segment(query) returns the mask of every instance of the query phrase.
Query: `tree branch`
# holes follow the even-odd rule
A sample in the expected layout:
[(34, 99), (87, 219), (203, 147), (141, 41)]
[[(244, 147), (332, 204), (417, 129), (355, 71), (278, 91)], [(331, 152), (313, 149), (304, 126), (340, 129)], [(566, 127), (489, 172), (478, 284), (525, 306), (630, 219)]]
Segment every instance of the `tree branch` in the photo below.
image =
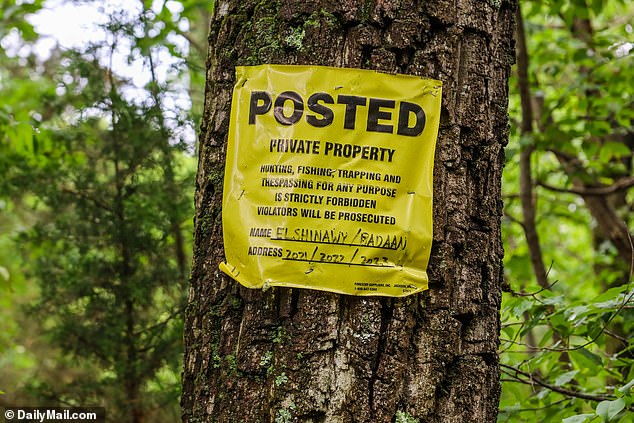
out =
[(634, 177), (626, 177), (618, 180), (614, 184), (594, 187), (580, 186), (569, 188), (561, 188), (553, 186), (541, 181), (538, 181), (538, 185), (551, 191), (563, 193), (570, 193), (585, 196), (601, 196), (613, 194), (631, 187), (634, 186)]
[[(566, 174), (572, 179), (573, 188), (568, 189), (576, 191), (581, 195), (587, 207), (604, 236), (615, 246), (620, 256), (630, 268), (634, 268), (634, 247), (628, 227), (618, 215), (614, 207), (608, 199), (607, 194), (586, 193), (587, 190), (602, 189), (616, 189), (615, 193), (634, 184), (633, 177), (623, 178), (614, 184), (607, 187), (588, 186), (579, 175), (589, 176), (587, 172), (579, 158), (573, 155), (552, 149)], [(544, 188), (551, 189), (550, 185)], [(556, 188), (552, 191), (561, 191)]]
[[(521, 370), (512, 366), (500, 364), (501, 368), (509, 370), (516, 374), (512, 374), (503, 370), (507, 375), (515, 379), (516, 381), (533, 386), (537, 385), (566, 396), (578, 398), (597, 402), (616, 399), (616, 397), (605, 394), (588, 394), (564, 388), (547, 383), (536, 377), (532, 374)], [(521, 378), (519, 375), (527, 379)]]

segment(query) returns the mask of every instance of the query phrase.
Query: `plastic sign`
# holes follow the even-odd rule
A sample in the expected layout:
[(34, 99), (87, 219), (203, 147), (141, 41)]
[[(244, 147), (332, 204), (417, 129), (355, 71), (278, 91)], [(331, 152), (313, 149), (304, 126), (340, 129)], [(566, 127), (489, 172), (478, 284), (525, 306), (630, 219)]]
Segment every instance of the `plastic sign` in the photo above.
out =
[(250, 289), (277, 286), (307, 288), (354, 295), (404, 296), (425, 290), (429, 281), (426, 272), (432, 239), (433, 161), (440, 114), (441, 82), (412, 76), (387, 74), (366, 70), (294, 65), (263, 65), (236, 68), (237, 80), (233, 93), (225, 172), (223, 206), (223, 230), (226, 262), (219, 265), (222, 271)]

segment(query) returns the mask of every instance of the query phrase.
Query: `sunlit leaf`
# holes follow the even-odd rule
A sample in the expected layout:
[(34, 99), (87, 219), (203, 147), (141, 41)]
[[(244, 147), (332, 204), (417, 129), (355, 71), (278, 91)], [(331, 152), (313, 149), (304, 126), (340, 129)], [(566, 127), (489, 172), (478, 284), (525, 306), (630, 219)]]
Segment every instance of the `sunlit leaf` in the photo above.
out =
[(596, 408), (596, 414), (602, 418), (604, 422), (609, 422), (613, 420), (625, 407), (625, 401), (621, 398), (611, 401), (603, 401), (598, 404)]
[(599, 159), (603, 161), (608, 161), (614, 159), (619, 159), (624, 157), (628, 157), (632, 155), (632, 152), (625, 144), (617, 142), (609, 141), (602, 145), (600, 152)]

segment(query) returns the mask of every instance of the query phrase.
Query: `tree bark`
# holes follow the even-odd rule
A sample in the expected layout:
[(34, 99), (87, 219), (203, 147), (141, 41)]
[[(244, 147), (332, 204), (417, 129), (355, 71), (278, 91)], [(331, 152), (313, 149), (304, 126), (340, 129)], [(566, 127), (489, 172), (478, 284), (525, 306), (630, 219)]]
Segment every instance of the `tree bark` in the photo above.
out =
[[(501, 176), (508, 133), (507, 110), (509, 68), (513, 60), (514, 0), (428, 0), (327, 0), (305, 1), (231, 0), (217, 2), (211, 25), (206, 92), (197, 181), (194, 259), (186, 321), (182, 405), (184, 422), (410, 422), (495, 422), (500, 389), (498, 356), (500, 288), (502, 281), (501, 202)], [(262, 63), (308, 64), (366, 68), (423, 76), (443, 80), (443, 103), (434, 174), (434, 240), (429, 267), (430, 289), (422, 294), (399, 299), (358, 297), (295, 289), (247, 290), (217, 270), (223, 256), (221, 209), (223, 170), (235, 65)]]

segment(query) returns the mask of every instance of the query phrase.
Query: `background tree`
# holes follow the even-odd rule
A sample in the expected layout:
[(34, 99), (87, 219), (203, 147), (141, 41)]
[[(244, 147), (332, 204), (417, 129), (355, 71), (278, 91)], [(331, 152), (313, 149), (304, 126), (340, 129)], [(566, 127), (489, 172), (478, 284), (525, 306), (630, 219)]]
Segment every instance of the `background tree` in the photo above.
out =
[[(211, 24), (206, 93), (197, 181), (194, 261), (185, 332), (186, 347), (182, 399), (183, 421), (370, 422), (408, 421), (445, 422), (492, 422), (496, 418), (499, 393), (498, 342), (502, 250), (500, 236), (501, 196), (500, 183), (507, 132), (507, 81), (513, 56), (514, 2), (391, 1), (306, 2), (226, 1), (217, 5)], [(298, 289), (245, 290), (219, 272), (218, 263), (223, 259), (221, 212), (223, 162), (235, 64), (294, 63), (365, 68), (437, 78), (444, 82), (442, 113), (435, 168), (434, 241), (429, 269), (431, 282), (429, 292), (406, 298), (359, 298)]]
[[(56, 48), (47, 60), (32, 53), (37, 34), (24, 16), (37, 11), (40, 5), (7, 4), (2, 36), (13, 34), (13, 41), (2, 40), (2, 66), (0, 90), (5, 101), (0, 120), (0, 168), (3, 172), (0, 190), (4, 230), (0, 237), (3, 294), (13, 313), (2, 336), (2, 389), (7, 391), (0, 404), (104, 405), (110, 421), (174, 421), (178, 415), (179, 378), (182, 346), (182, 309), (189, 263), (189, 229), (193, 169), (192, 140), (183, 135), (192, 118), (179, 97), (187, 94), (189, 72), (185, 65), (190, 54), (181, 38), (191, 38), (187, 22), (194, 22), (204, 1), (152, 4), (142, 2), (111, 14), (102, 28), (105, 40), (69, 50)], [(114, 63), (127, 53), (130, 61), (142, 62), (149, 75), (147, 86), (139, 86), (122, 76)], [(28, 317), (17, 313), (16, 304), (29, 300)], [(25, 259), (18, 258), (18, 245)]]

